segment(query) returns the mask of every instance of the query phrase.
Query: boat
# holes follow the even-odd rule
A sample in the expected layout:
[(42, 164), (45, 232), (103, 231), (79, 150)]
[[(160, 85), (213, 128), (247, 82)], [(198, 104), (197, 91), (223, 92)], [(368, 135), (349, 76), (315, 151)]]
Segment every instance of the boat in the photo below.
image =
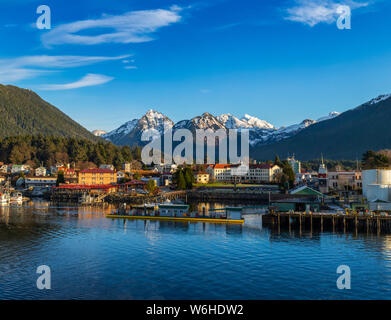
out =
[(10, 197), (9, 193), (0, 193), (0, 204), (9, 204), (10, 200)]
[(22, 193), (18, 192), (15, 192), (11, 194), (10, 198), (10, 202), (23, 202), (23, 197)]
[(108, 218), (122, 218), (131, 219), (154, 220), (160, 220), (196, 222), (223, 223), (232, 223), (243, 224), (244, 220), (242, 217), (242, 208), (238, 207), (234, 208), (227, 207), (223, 212), (218, 213), (216, 212), (211, 215), (201, 215), (197, 212), (193, 212), (189, 213), (189, 205), (183, 204), (177, 204), (166, 203), (162, 204), (159, 204), (152, 209), (150, 206), (135, 206), (129, 211), (119, 210), (105, 216)]

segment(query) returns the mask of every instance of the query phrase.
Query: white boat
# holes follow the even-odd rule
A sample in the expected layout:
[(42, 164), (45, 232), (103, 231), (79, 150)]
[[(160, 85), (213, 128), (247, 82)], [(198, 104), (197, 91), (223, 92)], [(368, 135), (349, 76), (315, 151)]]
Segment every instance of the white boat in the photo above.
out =
[(8, 193), (0, 193), (0, 204), (8, 204), (10, 201), (10, 197)]
[(13, 202), (23, 202), (23, 195), (19, 192), (15, 192), (11, 194), (10, 201)]

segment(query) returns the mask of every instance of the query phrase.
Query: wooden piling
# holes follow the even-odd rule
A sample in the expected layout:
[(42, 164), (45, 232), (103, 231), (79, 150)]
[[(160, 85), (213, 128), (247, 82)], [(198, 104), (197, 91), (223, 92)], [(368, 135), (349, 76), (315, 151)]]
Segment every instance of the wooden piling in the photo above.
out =
[(323, 214), (321, 217), (321, 232), (323, 232)]

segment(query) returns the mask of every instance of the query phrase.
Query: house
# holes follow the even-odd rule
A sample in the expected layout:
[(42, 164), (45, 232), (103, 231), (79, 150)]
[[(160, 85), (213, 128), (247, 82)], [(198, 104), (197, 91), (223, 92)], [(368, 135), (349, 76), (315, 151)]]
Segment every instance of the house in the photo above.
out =
[(177, 165), (175, 164), (159, 164), (154, 166), (157, 172), (162, 173), (172, 173), (176, 171), (177, 169)]
[(115, 171), (109, 169), (99, 168), (95, 168), (93, 169), (85, 169), (80, 171), (78, 175), (78, 184), (96, 185), (101, 184), (112, 184), (117, 182), (117, 177)]
[(345, 191), (352, 190), (357, 190), (362, 189), (362, 175), (360, 171), (346, 171), (339, 170), (335, 171), (328, 171), (328, 186), (329, 190)]
[(142, 177), (141, 180), (142, 181), (146, 183), (150, 182), (148, 181), (153, 181), (155, 186), (159, 186), (160, 184), (160, 177)]
[(117, 183), (121, 182), (120, 181), (126, 177), (126, 174), (122, 171), (117, 171)]
[(65, 168), (60, 168), (59, 171), (63, 173), (65, 182), (71, 184), (76, 183), (78, 182), (78, 178), (77, 173), (75, 169)]
[(172, 184), (173, 176), (171, 173), (162, 173), (160, 177), (160, 185), (163, 186), (168, 186)]
[(47, 172), (47, 169), (44, 167), (39, 167), (35, 169), (35, 176), (42, 177), (46, 176)]
[(22, 173), (20, 172), (27, 173), (28, 173), (30, 169), (30, 166), (28, 165), (22, 165), (14, 164), (13, 166), (12, 164), (11, 173), (13, 174)]
[(126, 172), (130, 172), (132, 168), (132, 167), (131, 163), (127, 162), (126, 162), (122, 164), (122, 170)]
[(197, 174), (196, 172), (194, 176), (195, 178), (195, 182), (198, 183), (205, 184), (209, 183), (209, 173), (203, 172), (197, 172)]
[(9, 169), (9, 165), (5, 164), (1, 164), (0, 167), (0, 173), (4, 173), (5, 174), (7, 173)]
[(51, 166), (50, 169), (50, 173), (53, 174), (58, 174), (59, 171), (64, 169), (64, 168), (69, 167), (64, 165), (65, 164), (56, 164), (55, 166)]
[(28, 177), (24, 179), (25, 186), (28, 188), (29, 187), (51, 187), (56, 186), (57, 178), (53, 177)]
[(98, 167), (101, 169), (106, 169), (113, 170), (114, 172), (115, 168), (114, 165), (110, 164), (102, 164)]

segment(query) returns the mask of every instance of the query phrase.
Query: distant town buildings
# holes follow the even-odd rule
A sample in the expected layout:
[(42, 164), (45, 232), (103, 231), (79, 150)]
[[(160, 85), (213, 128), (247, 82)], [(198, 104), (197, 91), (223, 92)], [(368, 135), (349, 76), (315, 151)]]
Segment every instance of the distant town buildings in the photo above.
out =
[(239, 164), (215, 164), (207, 167), (206, 172), (209, 173), (211, 180), (225, 182), (233, 182), (236, 177), (240, 182), (257, 183), (270, 183), (274, 181), (276, 177), (277, 173), (281, 172), (281, 168), (274, 164), (250, 164), (248, 168), (247, 173), (243, 175), (235, 176), (233, 173), (234, 170), (239, 168)]
[(24, 181), (26, 188), (33, 187), (49, 187), (56, 186), (56, 184), (57, 178), (53, 177), (26, 177), (24, 180)]
[(117, 177), (115, 171), (114, 171), (110, 169), (97, 168), (95, 169), (85, 169), (80, 171), (79, 173), (78, 180), (78, 184), (88, 184), (92, 185), (105, 184), (105, 185), (115, 183), (117, 182)]
[(115, 169), (114, 165), (110, 164), (102, 164), (98, 167), (101, 169), (108, 169), (114, 171)]
[(42, 177), (46, 176), (47, 172), (47, 169), (44, 167), (39, 167), (35, 169), (35, 176), (40, 177)]
[(209, 173), (203, 172), (198, 172), (194, 174), (195, 178), (195, 182), (199, 184), (205, 184), (209, 183)]
[(287, 160), (288, 162), (291, 166), (295, 174), (298, 175), (301, 173), (301, 163), (300, 161), (295, 159), (294, 154), (292, 157), (288, 157)]
[(345, 191), (352, 190), (358, 190), (362, 189), (362, 173), (359, 171), (345, 171), (340, 170), (336, 171), (328, 171), (328, 186), (329, 190)]

